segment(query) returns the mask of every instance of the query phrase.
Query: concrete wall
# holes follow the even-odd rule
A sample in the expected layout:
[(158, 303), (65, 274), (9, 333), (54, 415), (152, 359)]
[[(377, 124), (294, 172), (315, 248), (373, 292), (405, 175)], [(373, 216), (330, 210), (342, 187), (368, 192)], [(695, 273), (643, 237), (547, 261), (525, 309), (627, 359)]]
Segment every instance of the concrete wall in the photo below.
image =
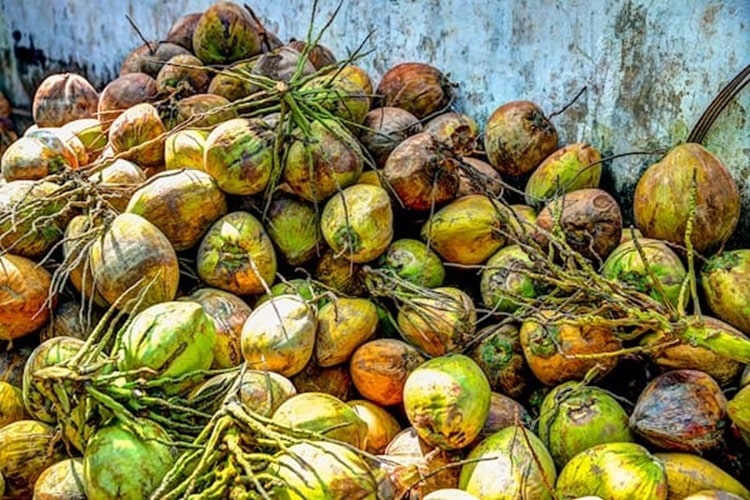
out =
[[(585, 85), (587, 90), (571, 109), (553, 119), (563, 142), (588, 141), (609, 154), (665, 148), (682, 141), (713, 97), (750, 59), (750, 3), (746, 0), (557, 0), (346, 0), (322, 41), (341, 58), (360, 44), (368, 33), (373, 33), (366, 47), (373, 52), (359, 62), (375, 80), (394, 63), (411, 60), (431, 63), (449, 74), (460, 85), (457, 106), (482, 123), (497, 106), (513, 99), (530, 99), (550, 113), (561, 108)], [(172, 22), (182, 14), (203, 10), (211, 0), (0, 0), (0, 86), (19, 107), (28, 105), (36, 85), (45, 74), (65, 68), (79, 70), (100, 88), (114, 76), (127, 52), (141, 42), (124, 18), (128, 13), (148, 38), (163, 38)], [(730, 167), (744, 195), (742, 230), (734, 242), (750, 247), (750, 128), (749, 124), (750, 88), (731, 104), (711, 132), (705, 144)], [(249, 2), (254, 9), (283, 40), (306, 37), (312, 2), (301, 0)], [(629, 196), (639, 174), (655, 157), (636, 156), (616, 159), (609, 166), (609, 180), (620, 193), (626, 213), (629, 209)], [(317, 26), (321, 26), (336, 6), (336, 0), (320, 0)]]

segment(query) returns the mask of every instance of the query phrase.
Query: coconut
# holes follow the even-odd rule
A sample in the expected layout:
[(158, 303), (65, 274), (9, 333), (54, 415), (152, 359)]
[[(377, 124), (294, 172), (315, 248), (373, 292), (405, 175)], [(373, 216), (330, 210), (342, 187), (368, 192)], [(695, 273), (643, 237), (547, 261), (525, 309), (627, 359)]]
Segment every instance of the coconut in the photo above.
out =
[(703, 371), (681, 369), (667, 372), (652, 379), (640, 394), (630, 417), (630, 424), (633, 431), (652, 444), (666, 450), (677, 451), (700, 452), (714, 449), (722, 443), (727, 420), (727, 401), (716, 381)]
[(51, 319), (40, 333), (39, 338), (42, 342), (51, 338), (62, 336), (72, 337), (85, 340), (102, 317), (101, 311), (97, 308), (86, 307), (87, 305), (76, 299), (64, 296), (63, 300), (59, 301), (52, 313)]
[(605, 443), (594, 446), (572, 457), (559, 473), (555, 491), (561, 498), (574, 498), (586, 495), (594, 495), (613, 500), (630, 500), (636, 498), (662, 500), (668, 499), (668, 483), (664, 464), (641, 445), (629, 442), (621, 443)]
[(332, 119), (313, 120), (309, 128), (309, 136), (298, 129), (293, 133), (293, 139), (286, 152), (284, 163), (283, 177), (293, 192), (305, 200), (316, 202), (321, 202), (340, 190), (354, 184), (362, 173), (363, 165), (362, 151), (352, 133)]
[(71, 148), (49, 130), (37, 129), (37, 132), (22, 137), (15, 141), (5, 150), (0, 159), (0, 168), (3, 178), (9, 182), (16, 180), (38, 180), (50, 175), (60, 174), (71, 169), (77, 169), (79, 165), (77, 157)]
[(273, 282), (276, 276), (277, 260), (273, 244), (259, 220), (250, 213), (242, 211), (235, 211), (227, 214), (212, 224), (205, 234), (198, 248), (196, 263), (198, 275), (207, 285), (241, 295), (262, 294)]
[(738, 224), (740, 212), (740, 197), (737, 185), (728, 170), (719, 159), (699, 144), (683, 143), (673, 148), (658, 162), (650, 166), (641, 176), (635, 188), (633, 207), (635, 223), (644, 236), (664, 240), (681, 245), (685, 244), (685, 233), (690, 215), (691, 186), (696, 182), (695, 213), (691, 241), (696, 251), (703, 253), (719, 247), (730, 238)]
[(241, 403), (258, 414), (270, 418), (272, 414), (281, 403), (298, 392), (291, 380), (275, 372), (252, 370), (242, 370), (239, 381), (237, 381), (237, 372), (223, 372), (208, 379), (191, 390), (187, 397), (192, 407), (213, 414), (220, 410), (228, 397), (235, 384), (238, 382), (236, 395)]
[(107, 306), (108, 302), (96, 291), (89, 261), (89, 256), (94, 232), (100, 230), (101, 222), (86, 215), (77, 215), (67, 224), (62, 245), (63, 260), (68, 263), (67, 276), (74, 289), (81, 293), (81, 302), (87, 304), (93, 303), (99, 306)]
[(179, 267), (175, 251), (166, 236), (154, 225), (139, 215), (124, 212), (115, 218), (100, 237), (92, 244), (88, 258), (92, 279), (97, 291), (110, 305), (121, 299), (117, 306), (121, 309), (126, 308), (132, 312), (130, 301), (138, 296), (140, 310), (160, 302), (173, 300), (176, 295), (179, 281)]
[(34, 420), (19, 420), (0, 428), (0, 475), (4, 478), (5, 488), (4, 498), (30, 498), (36, 481), (42, 472), (48, 467), (59, 461), (63, 460), (66, 456), (55, 439), (55, 429), (50, 425)]
[(461, 449), (471, 444), (481, 431), (489, 413), (491, 394), (489, 382), (479, 366), (470, 358), (462, 354), (451, 354), (430, 359), (410, 373), (403, 387), (403, 400), (406, 416), (421, 438), (429, 444), (448, 450)]
[(34, 485), (33, 496), (33, 500), (86, 500), (83, 481), (83, 462), (81, 457), (64, 459), (46, 468), (40, 475)]
[(238, 4), (226, 1), (216, 1), (203, 12), (194, 29), (192, 42), (195, 55), (201, 59), (205, 64), (226, 64), (251, 57), (261, 51), (261, 40), (257, 24), (253, 19), (249, 11)]
[(741, 388), (727, 404), (727, 411), (730, 418), (735, 425), (744, 433), (750, 433), (750, 386), (745, 386)]
[(274, 457), (273, 465), (270, 472), (281, 480), (281, 485), (273, 493), (273, 497), (282, 500), (305, 500), (318, 498), (322, 499), (339, 500), (354, 498), (365, 500), (377, 500), (379, 481), (370, 464), (350, 449), (334, 442), (313, 440), (308, 442), (302, 442), (290, 445)]
[(533, 171), (526, 184), (524, 192), (526, 204), (536, 208), (540, 208), (555, 197), (580, 189), (591, 188), (598, 188), (602, 171), (601, 154), (596, 148), (586, 143), (572, 143), (564, 146), (551, 154)]
[(459, 187), (458, 169), (460, 164), (454, 154), (435, 140), (431, 134), (424, 132), (409, 136), (395, 147), (386, 161), (383, 172), (386, 181), (403, 207), (409, 210), (425, 211), (451, 200), (455, 197)]
[(352, 355), (349, 365), (353, 384), (357, 390), (364, 398), (383, 406), (389, 406), (401, 403), (403, 399), (403, 388), (409, 374), (427, 359), (413, 346), (399, 339), (387, 338), (379, 338), (367, 342), (360, 346)]
[(157, 90), (161, 93), (166, 94), (175, 94), (184, 97), (198, 93), (203, 93), (207, 91), (211, 76), (200, 59), (191, 54), (181, 54), (170, 58), (162, 67), (159, 71), (156, 77)]
[(362, 184), (356, 184), (343, 189), (340, 194), (332, 197), (323, 208), (320, 221), (322, 235), (333, 251), (344, 256), (354, 263), (365, 263), (377, 259), (386, 249), (393, 239), (393, 214), (390, 198), (386, 189), (377, 186)]
[(484, 195), (468, 195), (452, 201), (431, 215), (422, 227), (420, 232), (421, 238), (425, 241), (447, 262), (465, 265), (480, 264), (486, 260), (506, 243), (503, 233), (508, 217), (502, 204)]
[(348, 361), (354, 351), (362, 344), (370, 339), (376, 332), (379, 320), (376, 306), (370, 299), (338, 297), (320, 307), (317, 314), (318, 320), (314, 354), (317, 364), (322, 367), (334, 366)]
[(339, 256), (330, 249), (326, 249), (316, 263), (313, 274), (313, 278), (324, 285), (329, 290), (342, 295), (355, 296), (364, 296), (367, 294), (366, 279), (366, 275), (361, 265), (354, 263), (345, 256)]
[(317, 323), (316, 310), (301, 298), (291, 294), (274, 297), (260, 305), (250, 314), (245, 322), (241, 335), (242, 354), (248, 366), (253, 369), (268, 370), (290, 377), (302, 371), (313, 355)]
[(426, 244), (419, 240), (407, 238), (403, 238), (392, 241), (377, 263), (379, 268), (393, 273), (397, 276), (418, 286), (429, 288), (441, 287), (445, 278), (445, 269), (439, 255)]
[(170, 132), (165, 141), (165, 170), (173, 170), (183, 168), (200, 170), (204, 170), (204, 156), (206, 140), (209, 134), (207, 131), (196, 129), (183, 129)]
[(398, 107), (408, 111), (418, 118), (422, 119), (432, 114), (443, 110), (451, 103), (454, 97), (453, 85), (443, 73), (435, 67), (425, 63), (415, 62), (404, 62), (391, 67), (383, 74), (375, 92), (378, 97), (378, 106), (387, 106)]
[(483, 427), (480, 433), (477, 437), (476, 444), (507, 427), (516, 426), (523, 426), (531, 431), (535, 422), (531, 415), (522, 404), (512, 398), (497, 392), (492, 392), (491, 397), (490, 411)]
[(529, 101), (513, 101), (502, 105), (494, 110), (486, 123), (484, 138), (484, 147), (490, 164), (503, 175), (518, 176), (529, 173), (558, 148), (558, 135), (554, 126), (544, 114), (538, 105)]
[(305, 83), (300, 91), (306, 100), (320, 106), (345, 123), (354, 131), (359, 131), (358, 125), (363, 123), (370, 109), (371, 103), (370, 95), (371, 83), (369, 77), (360, 67), (348, 65), (331, 74), (316, 76)]
[(478, 500), (477, 497), (463, 490), (455, 488), (441, 488), (433, 491), (424, 496), (422, 500)]
[(22, 390), (15, 386), (5, 381), (0, 381), (0, 428), (1, 428), (13, 422), (29, 418), (25, 409)]
[(629, 429), (628, 416), (625, 410), (615, 398), (605, 390), (592, 386), (583, 385), (579, 382), (569, 381), (555, 387), (545, 397), (541, 406), (538, 427), (539, 436), (549, 451), (557, 466), (562, 467), (576, 454), (601, 443), (622, 442), (633, 442), (634, 438)]
[(565, 236), (565, 240), (573, 250), (600, 266), (620, 242), (622, 231), (622, 215), (617, 201), (607, 192), (596, 188), (574, 190), (548, 203), (536, 218), (536, 225), (541, 231), (537, 230), (534, 237), (541, 246), (546, 247), (549, 243), (549, 234), (554, 232), (559, 220), (559, 226)]
[(488, 163), (477, 158), (467, 157), (462, 158), (459, 170), (459, 188), (457, 192), (457, 197), (467, 196), (473, 194), (480, 194), (495, 198), (499, 198), (502, 194), (504, 190), (504, 183), (502, 178), (498, 172)]
[(364, 399), (348, 400), (347, 405), (351, 407), (360, 418), (367, 424), (368, 430), (365, 450), (370, 453), (376, 454), (380, 454), (384, 453), (387, 446), (401, 430), (401, 426), (398, 421), (389, 411), (373, 402)]
[(136, 189), (146, 182), (147, 178), (146, 173), (135, 163), (131, 161), (120, 158), (110, 163), (100, 171), (90, 176), (90, 180), (95, 183), (98, 191), (119, 214), (125, 211), (132, 196)]
[(476, 338), (482, 339), (474, 345), (468, 354), (480, 367), (487, 377), (493, 390), (514, 398), (520, 397), (525, 391), (529, 375), (520, 340), (518, 326), (511, 324), (488, 325), (476, 333)]
[(458, 352), (463, 349), (474, 336), (476, 329), (477, 315), (476, 308), (470, 295), (466, 292), (459, 288), (446, 286), (433, 289), (430, 293), (419, 295), (404, 302), (399, 308), (397, 321), (402, 337), (419, 349), (431, 356), (439, 356), (449, 353)]
[(83, 457), (83, 481), (86, 498), (90, 500), (100, 500), (116, 498), (148, 498), (160, 483), (175, 462), (172, 449), (165, 443), (169, 442), (169, 436), (163, 428), (150, 419), (138, 419), (135, 424), (138, 430), (137, 434), (132, 427), (117, 420), (99, 429), (90, 440)]
[[(60, 153), (67, 158), (73, 157), (72, 159), (68, 159), (68, 163), (72, 169), (77, 169), (83, 166), (88, 162), (89, 154), (86, 147), (77, 135), (65, 127), (46, 127), (44, 128), (38, 128), (24, 136), (37, 138), (45, 136), (50, 133), (62, 142), (65, 147), (60, 149)], [(84, 121), (95, 120), (93, 117)]]
[(346, 401), (350, 399), (352, 395), (352, 382), (347, 365), (343, 364), (329, 367), (320, 367), (313, 356), (302, 371), (290, 378), (300, 393), (309, 392), (320, 392), (331, 395), (342, 401)]
[(227, 200), (214, 178), (200, 170), (182, 169), (178, 171), (167, 171), (154, 175), (149, 182), (133, 193), (125, 211), (139, 215), (155, 225), (168, 239), (177, 252), (186, 250), (196, 245), (212, 223), (227, 213)]
[(6, 382), (18, 388), (22, 387), (23, 372), (25, 364), (33, 349), (27, 346), (21, 347), (15, 346), (9, 349), (0, 351), (0, 381)]
[(301, 53), (295, 49), (289, 46), (283, 46), (272, 50), (259, 56), (253, 65), (250, 73), (255, 76), (277, 81), (289, 82), (296, 75), (297, 78), (315, 73), (315, 68), (309, 60), (301, 61)]
[(209, 84), (208, 93), (218, 95), (223, 97), (230, 101), (236, 101), (249, 96), (258, 89), (250, 76), (253, 68), (259, 56), (257, 56), (248, 60), (240, 61), (229, 66), (223, 69), (214, 75)]
[(555, 497), (552, 488), (556, 478), (556, 471), (552, 458), (542, 442), (534, 433), (519, 425), (514, 425), (498, 431), (481, 442), (467, 455), (467, 462), (461, 468), (459, 483), (459, 488), (481, 498), (520, 498), (551, 499)]
[(381, 107), (370, 110), (365, 116), (359, 134), (360, 141), (373, 158), (375, 165), (379, 168), (384, 167), (388, 157), (395, 147), (408, 137), (422, 131), (422, 126), (417, 118), (411, 113), (403, 109), (395, 107)]
[(90, 118), (95, 116), (99, 96), (91, 83), (82, 76), (74, 73), (61, 73), (48, 76), (40, 83), (35, 92), (32, 104), (32, 114), (34, 122), (40, 127), (59, 127), (70, 121), (83, 118)]
[(590, 370), (596, 367), (598, 371), (597, 376), (602, 377), (612, 370), (617, 364), (617, 356), (610, 354), (622, 347), (612, 328), (592, 322), (582, 325), (567, 322), (564, 317), (556, 317), (552, 310), (541, 310), (538, 319), (529, 318), (522, 323), (519, 333), (523, 350), (527, 363), (535, 377), (545, 385), (554, 386), (566, 381), (583, 379)]
[(155, 78), (166, 62), (176, 55), (189, 55), (190, 51), (183, 46), (167, 41), (146, 41), (141, 45), (132, 50), (125, 58), (120, 68), (119, 76), (121, 77), (132, 73), (144, 73)]
[(721, 490), (736, 495), (740, 498), (750, 498), (750, 491), (736, 479), (706, 458), (691, 453), (673, 452), (664, 452), (654, 454), (665, 466), (669, 491), (668, 499), (683, 499), (705, 490)]
[(239, 116), (236, 108), (231, 106), (229, 101), (225, 97), (208, 93), (199, 93), (178, 100), (171, 107), (167, 106), (162, 113), (165, 125), (171, 130), (179, 126), (211, 130), (220, 124)]
[(308, 49), (307, 46), (307, 41), (292, 39), (287, 45), (301, 53), (307, 51), (307, 57), (317, 71), (328, 66), (333, 66), (336, 62), (336, 57), (329, 48), (321, 44), (317, 44)]
[(736, 249), (712, 256), (702, 268), (700, 273), (702, 289), (705, 295), (707, 304), (716, 316), (736, 327), (746, 334), (750, 336), (750, 249)]
[(126, 110), (137, 104), (148, 102), (156, 98), (157, 92), (156, 80), (151, 76), (141, 72), (136, 72), (123, 75), (109, 82), (103, 89), (99, 97), (96, 116), (105, 132), (116, 118)]
[(164, 141), (166, 134), (166, 129), (155, 107), (148, 103), (141, 103), (128, 108), (114, 120), (110, 126), (108, 136), (114, 152), (118, 154), (122, 153), (126, 159), (130, 159), (140, 166), (151, 166), (163, 164), (164, 158)]
[(517, 244), (512, 244), (500, 249), (487, 260), (481, 271), (480, 288), (483, 304), (493, 311), (504, 313), (513, 313), (526, 304), (544, 292), (544, 283), (533, 277), (535, 265), (523, 248)]
[[(10, 341), (27, 335), (40, 328), (48, 322), (50, 315), (50, 306), (54, 304), (55, 295), (50, 289), (52, 277), (48, 271), (31, 260), (27, 258), (9, 253), (0, 253), (0, 303), (3, 307), (0, 311), (0, 340)], [(48, 302), (51, 297), (53, 302)]]
[[(687, 276), (687, 272), (678, 255), (663, 241), (646, 238), (637, 238), (624, 241), (618, 245), (606, 259), (600, 272), (603, 277), (634, 288), (638, 292), (648, 295), (657, 302), (678, 306), (682, 285)], [(654, 277), (658, 282), (654, 283)]]
[(368, 431), (367, 423), (360, 418), (351, 407), (339, 399), (329, 394), (318, 392), (302, 392), (289, 398), (280, 405), (273, 414), (272, 420), (276, 425), (319, 433), (331, 439), (347, 443), (359, 449), (365, 450)]
[(194, 31), (202, 15), (202, 12), (195, 12), (191, 13), (185, 14), (175, 20), (170, 27), (165, 38), (165, 41), (179, 45), (192, 52), (193, 50), (193, 44), (192, 40)]
[[(70, 196), (63, 196), (64, 187), (45, 181), (15, 180), (0, 186), (0, 250), (29, 258), (39, 258), (46, 255), (62, 238), (66, 225), (74, 215), (67, 202), (73, 201)], [(40, 221), (44, 221), (43, 227), (39, 227)]]
[(479, 132), (479, 127), (476, 121), (470, 116), (464, 113), (456, 112), (447, 112), (438, 115), (425, 123), (423, 131), (431, 134), (438, 141), (446, 145), (454, 151), (463, 155), (469, 155), (473, 153), (478, 143)]
[(274, 243), (279, 253), (288, 264), (295, 266), (308, 262), (323, 251), (323, 242), (320, 230), (319, 215), (313, 204), (282, 192), (278, 190), (273, 196), (264, 222), (269, 236)]

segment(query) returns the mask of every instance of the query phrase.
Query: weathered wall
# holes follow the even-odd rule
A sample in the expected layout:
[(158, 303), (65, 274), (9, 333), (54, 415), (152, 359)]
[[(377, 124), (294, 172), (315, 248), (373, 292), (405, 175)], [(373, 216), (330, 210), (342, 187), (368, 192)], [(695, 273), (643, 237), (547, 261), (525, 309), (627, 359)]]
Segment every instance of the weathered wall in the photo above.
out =
[[(711, 99), (750, 59), (750, 3), (746, 0), (684, 0), (679, 2), (643, 0), (588, 1), (584, 0), (382, 0), (360, 1), (346, 0), (323, 41), (340, 57), (356, 47), (370, 31), (373, 35), (365, 47), (374, 51), (359, 62), (376, 81), (387, 68), (400, 61), (413, 60), (428, 62), (446, 71), (460, 85), (458, 107), (483, 123), (497, 105), (520, 98), (534, 100), (550, 113), (562, 107), (585, 85), (588, 89), (577, 103), (554, 120), (564, 142), (589, 141), (608, 154), (664, 148), (683, 140)], [(0, 0), (0, 85), (20, 107), (28, 104), (41, 77), (62, 67), (78, 69), (100, 88), (115, 75), (125, 54), (140, 42), (124, 17), (129, 13), (146, 37), (161, 38), (179, 15), (204, 9), (211, 0), (110, 0), (95, 2), (85, 0)], [(743, 193), (742, 231), (734, 243), (750, 247), (750, 128), (749, 124), (750, 88), (734, 101), (711, 132), (705, 144), (728, 164)], [(249, 2), (283, 40), (305, 37), (312, 3), (304, 0)], [(622, 196), (624, 210), (629, 211), (629, 195), (639, 174), (654, 157), (630, 157), (614, 160), (609, 166), (610, 179)], [(319, 27), (333, 10), (337, 0), (319, 0)]]

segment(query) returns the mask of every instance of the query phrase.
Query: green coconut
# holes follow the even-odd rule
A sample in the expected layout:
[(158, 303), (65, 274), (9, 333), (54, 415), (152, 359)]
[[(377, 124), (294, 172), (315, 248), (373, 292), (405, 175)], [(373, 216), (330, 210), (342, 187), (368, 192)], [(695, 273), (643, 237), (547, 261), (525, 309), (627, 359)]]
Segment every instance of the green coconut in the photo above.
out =
[(559, 473), (556, 483), (557, 498), (572, 499), (587, 495), (595, 495), (605, 499), (620, 500), (644, 499), (663, 500), (668, 499), (668, 482), (664, 464), (641, 445), (629, 442), (599, 444), (579, 453), (570, 459)]
[(519, 335), (519, 329), (517, 325), (509, 324), (488, 325), (477, 332), (476, 337), (482, 339), (474, 345), (468, 353), (477, 363), (484, 372), (493, 390), (514, 398), (520, 397), (525, 391), (530, 374), (524, 357)]
[(443, 283), (445, 278), (445, 268), (438, 254), (425, 243), (416, 239), (402, 238), (391, 242), (384, 253), (378, 260), (379, 268), (393, 272), (399, 277), (421, 287), (432, 288), (440, 287)]
[(192, 41), (194, 54), (206, 64), (226, 64), (251, 57), (261, 51), (261, 39), (257, 24), (249, 12), (240, 5), (230, 1), (217, 1), (205, 10), (194, 28)]
[(165, 141), (165, 170), (171, 170), (185, 168), (191, 169), (204, 170), (204, 153), (206, 140), (208, 136), (208, 132), (204, 130), (187, 128), (170, 132)]
[[(687, 272), (678, 255), (663, 241), (645, 238), (628, 239), (619, 244), (606, 259), (600, 272), (602, 276), (608, 279), (631, 286), (641, 293), (648, 295), (655, 300), (664, 304), (668, 303), (674, 306), (678, 305), (682, 285), (687, 276)], [(654, 276), (658, 282), (658, 286), (654, 281)]]
[(307, 263), (323, 251), (323, 241), (320, 229), (320, 218), (318, 212), (313, 204), (294, 196), (278, 192), (273, 195), (264, 222), (269, 236), (274, 243), (279, 253), (289, 265), (295, 266)]
[(274, 140), (270, 127), (261, 119), (235, 118), (224, 122), (215, 128), (206, 139), (203, 166), (204, 170), (215, 178), (220, 188), (229, 194), (242, 195), (251, 195), (263, 191), (270, 181), (273, 168), (273, 150)]
[[(123, 333), (119, 343), (117, 366), (119, 370), (125, 371), (146, 368), (155, 371), (153, 378), (177, 378), (196, 371), (209, 369), (212, 363), (216, 332), (213, 321), (204, 311), (200, 303), (189, 301), (167, 301), (152, 306), (135, 315)], [(169, 392), (178, 392), (187, 386), (194, 385), (195, 381), (189, 381), (168, 386)]]
[(740, 428), (743, 432), (750, 433), (750, 386), (745, 386), (738, 392), (734, 396), (727, 404), (727, 411), (730, 418), (735, 425)]
[(520, 245), (514, 244), (501, 248), (486, 261), (481, 271), (480, 290), (483, 304), (493, 311), (504, 313), (513, 313), (529, 301), (539, 296), (543, 291), (543, 283), (533, 277), (534, 269), (534, 264), (528, 255)]
[(605, 390), (592, 386), (583, 385), (578, 382), (570, 381), (554, 387), (545, 397), (541, 405), (538, 427), (539, 436), (549, 451), (557, 466), (562, 467), (576, 454), (598, 444), (612, 442), (630, 442), (634, 440), (629, 428), (628, 415), (625, 410), (615, 398)]
[(554, 196), (585, 188), (598, 188), (602, 171), (601, 154), (595, 147), (585, 143), (573, 143), (562, 147), (543, 160), (541, 164), (533, 171), (526, 184), (525, 191), (525, 200), (527, 204), (536, 208), (540, 208)]
[(481, 431), (489, 413), (491, 398), (491, 390), (488, 380), (479, 366), (470, 358), (462, 354), (452, 354), (433, 358), (420, 365), (409, 374), (403, 389), (403, 402), (406, 416), (421, 438), (429, 444), (448, 450), (461, 449), (471, 444)]
[(711, 257), (701, 270), (701, 284), (708, 305), (717, 317), (733, 325), (746, 334), (750, 336), (750, 249), (738, 249), (720, 253)]
[[(306, 99), (319, 105), (350, 126), (353, 130), (358, 130), (355, 126), (363, 123), (370, 109), (371, 99), (366, 87), (356, 79), (349, 76), (351, 72), (345, 67), (339, 71), (335, 71), (331, 74), (317, 76), (307, 81), (302, 87), (300, 91)], [(368, 77), (364, 85), (370, 84)]]
[(163, 428), (151, 420), (139, 419), (134, 424), (138, 431), (118, 420), (101, 428), (94, 434), (89, 442), (83, 457), (83, 467), (84, 489), (88, 500), (108, 500), (114, 498), (133, 500), (148, 498), (157, 487), (174, 463), (174, 452), (168, 444), (169, 436)]
[(320, 221), (322, 235), (332, 250), (344, 256), (354, 263), (366, 263), (376, 259), (385, 252), (393, 237), (393, 212), (389, 195), (385, 189), (377, 186), (365, 184), (356, 184), (346, 188), (338, 195), (334, 195), (324, 206)]

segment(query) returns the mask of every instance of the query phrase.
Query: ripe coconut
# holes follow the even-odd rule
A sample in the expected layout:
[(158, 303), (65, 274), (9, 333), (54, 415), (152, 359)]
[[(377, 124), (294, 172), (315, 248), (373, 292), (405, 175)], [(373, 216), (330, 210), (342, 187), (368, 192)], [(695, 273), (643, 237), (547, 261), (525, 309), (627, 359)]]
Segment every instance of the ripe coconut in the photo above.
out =
[(192, 52), (193, 52), (193, 45), (192, 41), (194, 31), (202, 15), (202, 12), (195, 12), (191, 13), (185, 14), (176, 19), (170, 27), (165, 38), (166, 41), (179, 45)]
[(379, 320), (377, 309), (373, 301), (366, 298), (356, 298), (338, 297), (320, 307), (318, 311), (318, 321), (314, 355), (318, 365), (322, 367), (334, 366), (348, 361), (355, 350), (374, 335), (377, 329)]
[(229, 101), (236, 101), (248, 96), (255, 92), (258, 88), (250, 77), (253, 67), (260, 56), (256, 56), (248, 60), (239, 61), (223, 69), (214, 75), (209, 84), (208, 93), (221, 96), (225, 98)]
[(184, 97), (198, 93), (202, 93), (206, 92), (211, 77), (208, 71), (203, 65), (202, 61), (193, 55), (189, 54), (181, 54), (170, 58), (161, 68), (156, 77), (157, 90), (161, 93), (166, 94), (175, 94)]
[(536, 208), (540, 208), (554, 197), (579, 189), (590, 188), (598, 188), (602, 171), (601, 154), (596, 148), (586, 143), (573, 143), (562, 147), (543, 160), (541, 164), (533, 171), (527, 182), (524, 190), (526, 203)]
[(86, 500), (83, 482), (83, 462), (81, 457), (76, 457), (63, 460), (47, 467), (40, 475), (34, 485), (33, 500), (55, 500), (59, 499), (74, 500)]
[(403, 390), (403, 403), (407, 418), (418, 434), (426, 443), (448, 450), (461, 449), (471, 444), (481, 431), (489, 413), (491, 398), (491, 391), (489, 382), (479, 366), (470, 358), (462, 354), (451, 354), (430, 359), (411, 372), (406, 380)]
[(315, 68), (309, 60), (302, 60), (301, 53), (295, 49), (289, 46), (282, 46), (259, 56), (252, 65), (251, 74), (258, 77), (262, 77), (277, 81), (289, 82), (297, 74), (297, 78), (315, 73)]
[(389, 444), (401, 430), (401, 426), (396, 418), (387, 410), (381, 406), (368, 400), (362, 399), (350, 400), (346, 402), (367, 425), (368, 427), (365, 450), (374, 454), (383, 454), (386, 448)]
[[(737, 495), (737, 498), (750, 498), (750, 491), (731, 475), (707, 459), (693, 453), (675, 452), (661, 452), (654, 455), (665, 465), (670, 498), (687, 499), (692, 495), (707, 490), (720, 490), (730, 494)], [(726, 500), (732, 500), (731, 496)]]
[(333, 396), (342, 401), (348, 401), (352, 395), (352, 383), (348, 368), (345, 363), (328, 367), (320, 367), (313, 356), (303, 370), (297, 374), (291, 377), (291, 380), (298, 389), (298, 392), (321, 392)]
[(529, 173), (558, 148), (558, 135), (554, 126), (535, 103), (528, 101), (513, 101), (502, 105), (493, 111), (486, 124), (484, 138), (484, 147), (490, 164), (503, 175), (518, 176)]
[(642, 174), (635, 188), (633, 207), (635, 223), (644, 236), (664, 240), (681, 245), (685, 244), (685, 233), (690, 215), (690, 204), (693, 179), (696, 183), (695, 218), (691, 239), (696, 252), (707, 252), (718, 247), (730, 238), (738, 224), (740, 212), (740, 194), (736, 183), (722, 161), (698, 143), (684, 143), (673, 148), (658, 162), (652, 165)]
[(454, 93), (453, 86), (447, 77), (437, 68), (426, 63), (414, 62), (404, 62), (396, 65), (388, 69), (382, 76), (375, 92), (378, 97), (378, 105), (398, 107), (410, 112), (420, 120), (447, 107), (453, 101)]
[(701, 269), (701, 285), (708, 305), (716, 316), (736, 327), (746, 334), (750, 336), (750, 249), (738, 249), (718, 254), (710, 258)]
[(519, 335), (519, 327), (512, 324), (501, 324), (499, 325), (490, 325), (477, 332), (476, 337), (482, 339), (471, 348), (468, 354), (480, 367), (487, 377), (493, 390), (514, 398), (519, 398), (525, 391), (530, 375), (524, 357)]
[(464, 113), (456, 112), (447, 112), (438, 115), (425, 123), (423, 131), (431, 134), (437, 140), (446, 145), (454, 151), (463, 155), (470, 155), (475, 151), (478, 141), (480, 131), (477, 122), (470, 116)]
[(152, 41), (145, 42), (132, 50), (125, 58), (120, 68), (119, 76), (123, 76), (131, 73), (144, 73), (155, 78), (166, 62), (175, 56), (190, 54), (189, 50), (177, 44), (166, 41)]
[(90, 163), (96, 159), (107, 144), (107, 136), (100, 121), (96, 118), (84, 118), (71, 121), (62, 126), (63, 129), (75, 135), (80, 141), (84, 147), (87, 154), (86, 161), (78, 163), (82, 165)]
[(147, 179), (146, 173), (134, 162), (120, 158), (118, 158), (99, 171), (90, 176), (89, 179), (96, 184), (97, 191), (117, 212), (121, 213), (125, 211), (130, 200), (133, 194)]
[(261, 51), (261, 40), (258, 29), (258, 25), (247, 10), (238, 4), (226, 1), (217, 1), (206, 9), (202, 14), (193, 31), (193, 52), (206, 64), (226, 64), (251, 57)]
[(166, 128), (154, 106), (148, 103), (141, 103), (128, 108), (113, 121), (109, 129), (109, 141), (115, 153), (123, 154), (125, 158), (133, 161), (141, 167), (145, 167), (163, 164), (164, 158), (164, 141), (166, 137)]
[(35, 92), (32, 104), (32, 114), (34, 122), (40, 127), (60, 127), (68, 122), (78, 119), (95, 117), (99, 96), (92, 84), (82, 76), (74, 73), (61, 73), (48, 76), (40, 83)]
[(422, 131), (422, 126), (418, 118), (411, 113), (403, 109), (395, 107), (381, 107), (370, 110), (365, 117), (359, 133), (360, 142), (370, 154), (378, 168), (384, 167), (388, 156), (398, 144), (408, 137)]
[(365, 296), (367, 293), (366, 280), (366, 276), (361, 265), (354, 263), (345, 256), (340, 256), (331, 249), (327, 249), (317, 261), (313, 273), (313, 278), (322, 284), (331, 291), (344, 295), (353, 296)]
[(317, 44), (308, 49), (307, 46), (307, 41), (292, 39), (287, 45), (301, 53), (307, 51), (307, 57), (316, 69), (319, 70), (327, 66), (333, 66), (336, 62), (336, 57), (329, 48), (321, 44)]
[(467, 157), (463, 157), (459, 169), (459, 188), (457, 193), (457, 197), (473, 194), (482, 194), (494, 198), (498, 198), (502, 195), (504, 188), (504, 183), (502, 178), (498, 172), (488, 163), (477, 158)]
[(204, 129), (210, 131), (218, 125), (239, 116), (235, 107), (230, 106), (230, 102), (225, 97), (208, 93), (199, 93), (177, 100), (173, 107), (167, 107), (162, 113), (165, 125), (171, 130), (180, 125)]
[(531, 415), (522, 404), (510, 397), (497, 392), (492, 392), (491, 399), (490, 410), (486, 421), (477, 439), (477, 444), (488, 437), (505, 428), (516, 425), (520, 425), (530, 430), (533, 430), (534, 420)]
[(71, 169), (77, 169), (79, 165), (78, 158), (71, 148), (58, 137), (48, 130), (37, 129), (32, 135), (26, 135), (13, 142), (4, 152), (0, 160), (0, 172), (6, 181), (23, 180), (38, 180), (50, 175), (59, 174)]
[(0, 311), (0, 340), (10, 341), (24, 336), (40, 328), (49, 321), (50, 311), (48, 301), (52, 294), (54, 304), (54, 295), (50, 289), (52, 277), (48, 271), (30, 259), (10, 253), (0, 253), (0, 303), (3, 307)]
[(122, 113), (134, 105), (150, 101), (156, 98), (157, 92), (156, 80), (152, 76), (140, 72), (123, 75), (109, 82), (103, 89), (99, 97), (96, 116), (105, 131), (109, 128), (110, 123)]

